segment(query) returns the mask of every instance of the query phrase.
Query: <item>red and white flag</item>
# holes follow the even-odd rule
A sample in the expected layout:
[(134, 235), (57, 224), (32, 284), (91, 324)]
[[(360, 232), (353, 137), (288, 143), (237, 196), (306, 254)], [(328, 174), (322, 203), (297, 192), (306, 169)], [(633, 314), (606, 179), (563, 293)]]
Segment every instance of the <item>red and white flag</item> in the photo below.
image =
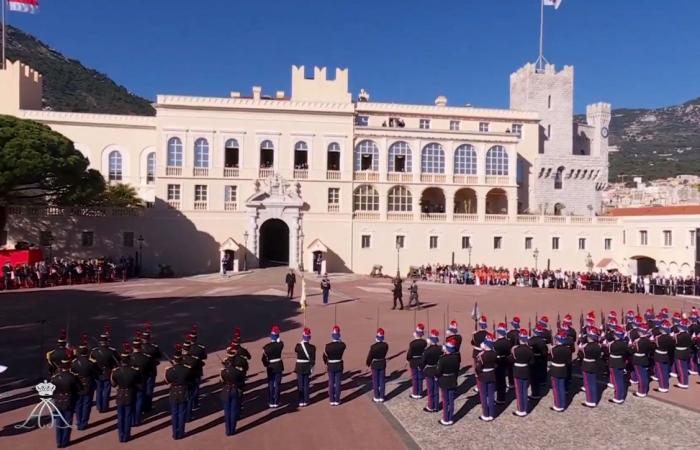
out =
[(39, 0), (8, 0), (9, 9), (10, 11), (28, 13), (35, 14), (39, 9)]
[(561, 6), (562, 0), (543, 0), (545, 6), (554, 6), (555, 9), (557, 9)]

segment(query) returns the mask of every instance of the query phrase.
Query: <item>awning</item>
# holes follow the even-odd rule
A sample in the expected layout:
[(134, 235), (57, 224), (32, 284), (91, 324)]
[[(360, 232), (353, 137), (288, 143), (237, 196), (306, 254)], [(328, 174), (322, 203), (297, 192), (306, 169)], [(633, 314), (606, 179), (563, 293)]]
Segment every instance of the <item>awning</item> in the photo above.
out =
[(238, 251), (240, 247), (240, 244), (236, 242), (233, 238), (229, 237), (227, 240), (222, 243), (220, 247), (220, 251), (224, 251), (229, 250)]
[(603, 258), (597, 263), (595, 267), (598, 268), (610, 270), (614, 269), (618, 269), (618, 264), (611, 258)]
[(317, 251), (324, 252), (324, 253), (328, 252), (328, 247), (319, 239), (315, 239), (308, 245), (307, 249), (312, 253)]

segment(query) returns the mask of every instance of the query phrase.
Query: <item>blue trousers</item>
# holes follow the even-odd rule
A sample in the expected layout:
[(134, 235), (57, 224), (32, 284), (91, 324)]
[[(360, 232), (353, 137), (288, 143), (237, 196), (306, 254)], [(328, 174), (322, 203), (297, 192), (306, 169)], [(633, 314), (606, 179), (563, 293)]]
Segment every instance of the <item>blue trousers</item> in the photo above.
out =
[(493, 418), (495, 415), (495, 382), (481, 382), (477, 377), (477, 383), (479, 391), (480, 402), (482, 407), (482, 416), (489, 418)]
[(423, 380), (424, 378), (422, 370), (419, 368), (411, 368), (412, 376), (412, 394), (415, 396), (423, 396)]
[(655, 362), (655, 374), (658, 379), (659, 387), (661, 389), (669, 389), (669, 363), (665, 362)]
[(341, 381), (342, 371), (328, 371), (328, 382), (329, 398), (330, 402), (340, 402), (341, 390)]
[(193, 408), (198, 408), (199, 406), (200, 387), (201, 385), (201, 377), (197, 377), (194, 381), (194, 387), (192, 397), (193, 395), (193, 405), (192, 403)]
[(278, 405), (280, 401), (280, 388), (282, 373), (275, 373), (268, 371), (268, 403), (271, 405)]
[(634, 372), (636, 376), (638, 383), (637, 388), (637, 392), (642, 395), (646, 395), (649, 390), (649, 366), (634, 365)]
[(567, 397), (566, 378), (559, 378), (552, 376), (550, 378), (554, 400), (554, 408), (565, 409), (566, 407)]
[(171, 422), (173, 434), (173, 439), (177, 440), (183, 438), (185, 433), (185, 424), (187, 420), (188, 402), (181, 402), (175, 403), (171, 402), (170, 406), (171, 414)]
[(625, 401), (627, 394), (627, 385), (624, 374), (624, 369), (610, 368), (610, 380), (614, 387), (614, 399), (620, 401)]
[[(55, 426), (56, 434), (56, 443), (58, 448), (63, 448), (69, 445), (72, 427), (68, 426)], [(67, 423), (72, 425), (73, 421), (73, 417), (74, 411), (71, 409), (60, 409), (59, 411)]]
[(699, 352), (695, 349), (691, 351), (690, 365), (689, 370), (696, 373), (699, 371), (700, 363), (700, 357), (699, 359), (700, 352)]
[(227, 395), (223, 402), (224, 416), (225, 432), (228, 437), (234, 434), (236, 430), (236, 426), (239, 415), (239, 394), (235, 391)]
[(382, 400), (384, 399), (385, 391), (385, 369), (372, 369), (372, 373), (373, 389), (374, 398)]
[(111, 393), (111, 384), (109, 380), (97, 380), (96, 398), (96, 402), (97, 410), (102, 413), (106, 412), (109, 407), (109, 401)]
[(90, 393), (85, 395), (80, 395), (77, 401), (75, 410), (77, 425), (77, 430), (82, 430), (86, 429), (88, 424), (92, 407), (93, 393), (95, 391), (90, 391)]
[(514, 379), (516, 402), (516, 410), (522, 413), (527, 413), (528, 407), (528, 391), (529, 379), (525, 378), (519, 378), (515, 377)]
[(309, 402), (309, 388), (310, 380), (309, 374), (297, 374), (297, 379), (299, 399), (298, 402), (308, 404)]
[(152, 404), (156, 382), (156, 378), (155, 373), (146, 379), (145, 388), (145, 393), (143, 405), (143, 411), (148, 412), (152, 410)]
[(676, 359), (675, 362), (676, 367), (676, 371), (678, 378), (678, 384), (685, 386), (688, 386), (689, 372), (689, 360)]
[(133, 416), (134, 404), (129, 404), (131, 405), (117, 406), (118, 430), (119, 442), (126, 442), (130, 439)]
[(142, 420), (142, 413), (144, 405), (145, 399), (145, 388), (136, 389), (135, 396), (135, 400), (134, 407), (132, 415), (132, 426), (137, 426), (141, 424)]
[(187, 405), (185, 417), (186, 422), (191, 422), (192, 418), (194, 406), (194, 395), (196, 387), (194, 382), (188, 385), (187, 396), (186, 407)]
[(440, 409), (439, 390), (437, 377), (431, 376), (426, 377), (427, 392), (428, 396), (427, 403), (427, 408), (433, 411), (439, 411)]
[(582, 374), (585, 391), (586, 403), (593, 405), (597, 405), (598, 396), (597, 375), (595, 372), (587, 372), (583, 371)]
[(329, 295), (329, 290), (322, 290), (322, 293), (323, 303), (326, 304), (328, 303)]
[(454, 415), (454, 402), (456, 395), (456, 389), (451, 389), (439, 388), (442, 395), (443, 411), (443, 421), (448, 422), (452, 422)]

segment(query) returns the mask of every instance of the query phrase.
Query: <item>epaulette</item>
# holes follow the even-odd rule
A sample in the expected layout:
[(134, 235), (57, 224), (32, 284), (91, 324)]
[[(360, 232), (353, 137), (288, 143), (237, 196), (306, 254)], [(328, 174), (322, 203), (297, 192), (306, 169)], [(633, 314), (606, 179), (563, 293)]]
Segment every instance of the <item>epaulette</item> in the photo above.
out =
[(183, 363), (182, 365), (187, 368), (189, 369), (193, 369), (192, 368), (190, 365), (186, 364)]

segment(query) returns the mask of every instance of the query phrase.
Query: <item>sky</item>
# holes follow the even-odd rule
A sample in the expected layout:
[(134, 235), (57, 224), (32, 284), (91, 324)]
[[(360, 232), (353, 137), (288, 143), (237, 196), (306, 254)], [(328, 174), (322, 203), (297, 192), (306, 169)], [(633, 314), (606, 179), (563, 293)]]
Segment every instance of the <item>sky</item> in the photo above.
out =
[[(290, 89), (290, 65), (349, 67), (351, 93), (366, 89), (373, 100), (409, 103), (432, 103), (438, 95), (445, 95), (450, 105), (508, 107), (509, 74), (538, 56), (540, 0), (254, 0), (40, 0), (41, 10), (37, 15), (9, 13), (8, 20), (68, 56), (102, 72), (135, 93), (153, 100), (157, 94), (228, 96), (231, 91), (250, 92), (253, 85), (262, 85), (264, 93)], [(583, 112), (587, 103), (606, 101), (616, 107), (656, 107), (681, 103), (700, 96), (700, 0), (564, 0), (560, 8), (545, 7), (545, 58), (560, 67), (566, 64), (575, 66), (575, 111)]]

